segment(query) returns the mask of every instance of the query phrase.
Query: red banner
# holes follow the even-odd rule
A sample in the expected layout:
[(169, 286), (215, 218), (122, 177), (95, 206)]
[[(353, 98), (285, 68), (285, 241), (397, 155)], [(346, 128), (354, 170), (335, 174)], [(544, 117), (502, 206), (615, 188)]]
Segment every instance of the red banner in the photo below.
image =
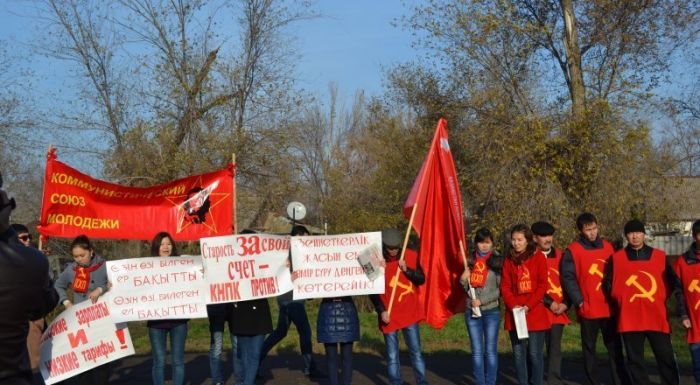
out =
[(415, 206), (416, 211), (412, 226), (420, 238), (420, 256), (421, 264), (425, 270), (426, 280), (421, 292), (426, 315), (426, 323), (436, 328), (442, 328), (452, 315), (465, 309), (466, 300), (464, 291), (459, 284), (459, 276), (465, 270), (459, 246), (460, 239), (466, 246), (465, 240), (461, 197), (453, 159), (448, 140), (447, 121), (441, 118), (437, 125), (431, 146), (417, 177), (407, 200), (404, 205), (404, 215), (409, 219)]
[(72, 168), (56, 159), (55, 151), (51, 151), (47, 156), (42, 209), (38, 231), (42, 236), (71, 238), (83, 234), (91, 238), (151, 240), (158, 232), (167, 231), (178, 241), (198, 240), (202, 237), (233, 234), (234, 164), (220, 171), (193, 176), (146, 188), (122, 186), (95, 179)]

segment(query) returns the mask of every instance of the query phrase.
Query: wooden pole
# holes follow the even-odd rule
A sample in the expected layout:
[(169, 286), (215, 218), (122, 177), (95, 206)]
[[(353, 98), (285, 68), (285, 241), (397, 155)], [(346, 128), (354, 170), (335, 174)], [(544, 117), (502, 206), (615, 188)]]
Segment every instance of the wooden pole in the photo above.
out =
[[(408, 226), (404, 240), (399, 261), (404, 260), (407, 244), (417, 209), (418, 203), (416, 202), (413, 207)], [(393, 285), (389, 303), (387, 311), (390, 316), (392, 309), (398, 284), (398, 278), (401, 271), (398, 267), (392, 281), (396, 279), (396, 284)]]
[(234, 167), (233, 180), (233, 195), (232, 199), (233, 213), (234, 230), (234, 234), (238, 234), (237, 215), (237, 210), (236, 199), (237, 195), (236, 182), (236, 174), (237, 172), (236, 157), (235, 153), (232, 153), (232, 163)]

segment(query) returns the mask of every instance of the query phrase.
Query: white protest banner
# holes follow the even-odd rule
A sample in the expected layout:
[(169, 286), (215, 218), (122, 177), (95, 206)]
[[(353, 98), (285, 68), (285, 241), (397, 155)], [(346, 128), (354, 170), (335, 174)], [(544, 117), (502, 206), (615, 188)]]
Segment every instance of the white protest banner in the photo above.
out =
[(291, 237), (291, 250), (294, 269), (293, 275), (294, 283), (293, 299), (318, 298), (373, 294), (382, 294), (385, 288), (383, 267), (375, 280), (370, 280), (357, 259), (363, 252), (372, 254), (381, 253), (381, 232), (376, 232), (325, 236)]
[(207, 318), (205, 299), (205, 283), (202, 270), (201, 256), (178, 256), (176, 257), (150, 257), (107, 261), (108, 278), (112, 285), (110, 290), (112, 294), (109, 304), (113, 319), (118, 322), (146, 320), (197, 318)]
[(236, 235), (206, 238), (200, 240), (202, 259), (205, 270), (205, 277), (207, 282), (206, 299), (207, 304), (241, 301), (276, 296), (292, 290), (292, 283), (287, 261), (289, 253), (289, 237), (265, 234), (241, 234)]
[(107, 293), (94, 304), (88, 300), (72, 306), (58, 315), (48, 327), (41, 338), (40, 357), (39, 369), (47, 385), (58, 382), (112, 361), (134, 354), (134, 349), (128, 329), (125, 323), (116, 325), (110, 314), (110, 310), (106, 301), (111, 294)]

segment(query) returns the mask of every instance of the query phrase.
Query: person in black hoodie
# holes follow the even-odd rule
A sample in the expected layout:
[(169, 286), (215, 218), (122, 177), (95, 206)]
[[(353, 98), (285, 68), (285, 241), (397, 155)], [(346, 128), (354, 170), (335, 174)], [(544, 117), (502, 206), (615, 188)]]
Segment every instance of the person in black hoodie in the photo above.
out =
[(42, 318), (58, 304), (58, 295), (49, 278), (49, 266), (46, 257), (36, 249), (29, 248), (20, 243), (15, 232), (10, 226), (10, 213), (15, 207), (14, 200), (9, 198), (3, 189), (0, 175), (0, 309), (3, 309), (3, 314), (0, 318), (0, 385), (31, 385), (32, 377), (26, 343), (29, 321)]

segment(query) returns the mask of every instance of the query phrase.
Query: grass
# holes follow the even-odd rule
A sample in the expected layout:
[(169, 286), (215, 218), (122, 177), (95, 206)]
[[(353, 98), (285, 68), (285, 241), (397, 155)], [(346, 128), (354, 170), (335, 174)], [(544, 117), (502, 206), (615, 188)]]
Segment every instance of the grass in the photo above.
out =
[[(469, 351), (469, 340), (462, 313), (452, 317), (442, 330), (436, 330), (426, 325), (421, 326), (421, 340), (424, 353), (464, 353)], [(384, 354), (384, 339), (378, 328), (376, 312), (360, 312), (361, 340), (355, 346), (354, 351), (379, 355)], [(190, 321), (186, 348), (187, 352), (207, 353), (209, 348), (208, 319), (195, 319)], [(679, 366), (688, 368), (691, 364), (688, 346), (685, 340), (685, 332), (682, 328), (678, 319), (674, 318), (671, 320), (672, 330), (672, 342)], [(565, 327), (562, 339), (562, 352), (567, 359), (581, 357), (581, 345), (578, 325), (575, 321)], [(151, 353), (145, 322), (129, 322), (129, 328), (137, 354)], [(272, 352), (299, 352), (299, 346), (297, 330), (292, 326), (287, 337), (274, 348)], [(315, 352), (323, 352), (322, 344), (315, 342), (315, 326), (320, 300), (308, 300), (306, 304), (307, 312), (311, 323)], [(511, 350), (509, 338), (501, 326), (501, 333), (499, 333), (499, 352), (510, 354)], [(273, 317), (273, 326), (277, 321), (277, 305), (275, 299), (269, 301)], [(601, 357), (608, 354), (599, 336), (597, 350)], [(230, 350), (230, 339), (224, 338), (225, 348)], [(651, 350), (647, 347), (647, 358), (653, 360)], [(576, 319), (572, 311), (569, 315), (571, 319)], [(403, 350), (406, 347), (401, 342)]]

